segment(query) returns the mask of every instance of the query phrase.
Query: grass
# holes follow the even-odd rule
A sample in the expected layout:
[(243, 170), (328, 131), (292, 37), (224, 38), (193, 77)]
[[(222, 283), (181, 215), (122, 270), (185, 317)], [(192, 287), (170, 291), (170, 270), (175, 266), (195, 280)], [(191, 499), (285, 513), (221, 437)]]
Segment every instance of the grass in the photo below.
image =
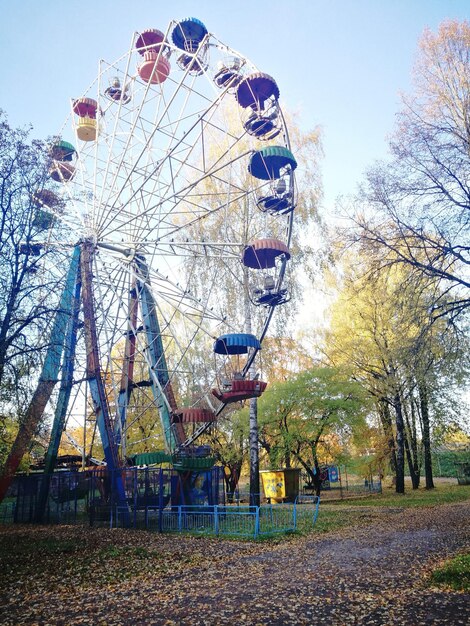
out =
[[(38, 588), (67, 589), (72, 576), (77, 589), (97, 589), (126, 580), (146, 580), (150, 577), (180, 576), (195, 567), (209, 570), (213, 561), (223, 557), (232, 558), (234, 553), (258, 554), (263, 552), (259, 543), (275, 544), (298, 540), (311, 534), (318, 536), (348, 528), (365, 528), (370, 521), (383, 517), (378, 509), (375, 513), (372, 507), (423, 507), (470, 500), (470, 486), (440, 485), (434, 491), (421, 490), (399, 495), (389, 490), (383, 495), (334, 503), (321, 504), (317, 521), (312, 530), (313, 509), (307, 505), (299, 505), (297, 532), (286, 535), (280, 534), (260, 537), (257, 542), (250, 540), (240, 541), (240, 537), (214, 537), (174, 536), (136, 531), (96, 529), (86, 527), (18, 526), (0, 527), (0, 587), (20, 584), (27, 588), (33, 580)], [(470, 587), (470, 554), (459, 556), (444, 564), (431, 575), (431, 584), (468, 591)], [(230, 546), (235, 538), (237, 547)]]
[[(382, 494), (375, 494), (368, 497), (350, 498), (340, 501), (325, 501), (320, 504), (319, 514), (316, 523), (312, 526), (313, 509), (307, 505), (299, 505), (297, 517), (297, 531), (288, 534), (296, 536), (308, 534), (312, 532), (316, 534), (331, 532), (345, 528), (357, 526), (363, 527), (367, 522), (369, 518), (375, 517), (369, 513), (372, 507), (408, 508), (433, 506), (470, 500), (470, 486), (449, 484), (444, 483), (431, 490), (422, 489), (414, 490), (407, 486), (406, 494), (397, 494), (390, 488), (386, 488)], [(58, 544), (49, 546), (40, 544), (36, 547), (46, 553), (55, 551), (61, 553), (74, 552), (75, 546)], [(276, 543), (286, 539), (285, 533), (275, 532), (258, 536), (257, 541), (272, 542)], [(219, 538), (223, 540), (235, 540), (253, 542), (254, 538), (250, 535), (228, 534), (223, 533)], [(201, 532), (197, 535), (213, 538), (213, 532)], [(119, 550), (119, 555), (113, 552), (107, 556), (116, 558), (127, 550)], [(146, 561), (147, 554), (135, 554), (134, 556)]]
[[(373, 517), (366, 512), (371, 507), (411, 508), (429, 506), (437, 506), (443, 504), (465, 501), (470, 499), (470, 486), (462, 486), (450, 484), (440, 484), (433, 490), (427, 490), (423, 488), (416, 490), (409, 488), (405, 494), (397, 494), (391, 489), (387, 489), (381, 494), (358, 498), (350, 498), (340, 501), (325, 501), (320, 504), (318, 519), (312, 529), (312, 523), (313, 509), (307, 505), (299, 505), (297, 511), (297, 531), (292, 535), (305, 535), (312, 532), (317, 533), (326, 533), (349, 527), (359, 526), (363, 527), (369, 517)], [(273, 533), (266, 535), (261, 535), (256, 541), (273, 542), (285, 541), (286, 533)], [(227, 536), (223, 535), (224, 539), (236, 539), (246, 541), (253, 541), (253, 537)]]
[[(319, 515), (313, 530), (314, 533), (324, 533), (339, 530), (346, 527), (363, 526), (367, 523), (367, 518), (374, 516), (369, 514), (372, 507), (407, 508), (424, 507), (466, 501), (470, 499), (470, 486), (464, 486), (443, 484), (432, 490), (419, 489), (414, 491), (410, 489), (404, 494), (397, 494), (390, 489), (386, 489), (384, 493), (367, 497), (346, 499), (341, 501), (326, 501), (320, 504)], [(299, 523), (298, 530), (302, 535), (312, 531), (311, 525)]]
[(433, 506), (470, 500), (470, 486), (466, 485), (456, 485), (442, 484), (431, 490), (427, 490), (423, 488), (417, 490), (407, 489), (405, 494), (397, 494), (389, 488), (385, 489), (382, 494), (375, 495), (365, 498), (353, 498), (345, 500), (333, 502), (328, 502), (328, 506), (346, 507), (351, 505), (368, 507), (375, 506), (403, 507), (407, 508), (412, 507)]
[[(356, 512), (352, 511), (339, 510), (322, 509), (321, 504), (320, 507), (319, 515), (313, 530), (316, 533), (325, 533), (355, 525), (359, 520), (360, 515)], [(304, 527), (299, 528), (299, 532), (312, 532), (311, 525), (310, 528)]]
[(431, 576), (431, 582), (440, 586), (443, 586), (458, 591), (470, 591), (470, 554), (462, 554), (448, 561), (443, 565), (434, 571)]
[(338, 506), (324, 506), (320, 505), (320, 509), (318, 518), (314, 527), (299, 526), (299, 530), (301, 534), (315, 533), (313, 534), (332, 532), (347, 528), (364, 527), (371, 521), (378, 517), (370, 513), (370, 509), (365, 508), (368, 505), (363, 501), (360, 503), (365, 506), (363, 510), (359, 507), (349, 508)]
[(44, 539), (35, 539), (30, 542), (26, 540), (15, 545), (11, 548), (11, 552), (19, 556), (30, 554), (33, 552), (42, 555), (65, 555), (79, 552), (80, 548), (80, 544), (70, 540), (58, 540), (52, 536)]

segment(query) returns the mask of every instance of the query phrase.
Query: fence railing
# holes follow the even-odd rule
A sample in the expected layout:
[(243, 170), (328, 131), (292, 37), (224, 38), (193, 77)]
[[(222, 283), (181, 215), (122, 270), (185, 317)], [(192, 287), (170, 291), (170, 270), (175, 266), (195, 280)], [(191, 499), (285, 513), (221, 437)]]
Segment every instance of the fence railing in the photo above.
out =
[(16, 502), (15, 501), (11, 502), (2, 502), (0, 505), (0, 524), (12, 524), (15, 520), (15, 514)]
[[(339, 499), (345, 499), (354, 498), (360, 496), (367, 496), (373, 494), (378, 494), (382, 493), (382, 484), (380, 480), (372, 482), (363, 482), (349, 483), (345, 485), (339, 484), (339, 483), (332, 485), (326, 489), (321, 491), (321, 496), (322, 500)], [(302, 495), (307, 495), (312, 494), (313, 490), (308, 487), (302, 486), (300, 491)]]
[(298, 496), (295, 501), (296, 507), (296, 517), (297, 515), (296, 523), (302, 521), (313, 527), (317, 520), (319, 512), (320, 497), (315, 495), (307, 495), (303, 494)]
[(221, 505), (205, 506), (183, 505), (162, 509), (155, 507), (149, 507), (133, 515), (124, 507), (116, 507), (110, 518), (110, 525), (117, 527), (134, 527), (163, 532), (198, 534), (221, 536), (244, 537), (258, 538), (259, 536), (296, 531), (299, 523), (305, 528), (313, 527), (318, 515), (320, 499), (316, 496), (303, 496), (294, 503), (264, 505), (260, 507), (254, 506)]
[[(115, 498), (113, 477), (101, 470), (86, 472), (61, 472), (45, 478), (43, 474), (17, 477), (6, 500), (0, 506), (0, 523), (89, 524), (93, 526), (138, 528), (164, 532), (174, 532), (239, 537), (258, 537), (263, 535), (296, 531), (300, 527), (306, 529), (314, 526), (318, 512), (319, 499), (314, 495), (300, 496), (293, 502), (259, 504), (259, 499), (226, 503), (221, 490), (220, 477), (213, 472), (204, 472), (203, 490), (198, 486), (198, 490), (187, 480), (171, 470), (129, 468), (121, 471), (126, 491), (126, 498)], [(48, 481), (48, 498), (42, 501), (41, 496), (44, 479)], [(190, 501), (191, 505), (183, 504), (185, 497)]]

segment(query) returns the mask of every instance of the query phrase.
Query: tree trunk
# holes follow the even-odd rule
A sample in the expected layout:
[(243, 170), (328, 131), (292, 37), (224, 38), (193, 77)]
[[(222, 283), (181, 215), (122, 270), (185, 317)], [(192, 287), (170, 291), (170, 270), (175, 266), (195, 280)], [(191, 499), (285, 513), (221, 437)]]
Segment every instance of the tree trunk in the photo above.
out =
[(303, 458), (299, 454), (294, 452), (294, 455), (305, 470), (310, 481), (314, 486), (316, 495), (320, 496), (321, 487), (320, 472), (319, 466), (316, 457), (314, 457), (313, 468), (307, 464)]
[(392, 419), (388, 402), (385, 398), (379, 399), (378, 410), (385, 436), (386, 434), (389, 451), (390, 469), (396, 480), (397, 464), (395, 442), (392, 425)]
[(10, 343), (8, 340), (8, 332), (11, 331), (11, 324), (13, 312), (16, 305), (16, 301), (20, 293), (20, 288), (16, 282), (14, 282), (9, 295), (3, 319), (0, 326), (0, 385), (2, 385), (7, 359), (7, 355)]
[(68, 272), (66, 282), (61, 296), (59, 308), (55, 314), (51, 331), (49, 348), (46, 354), (37, 386), (6, 462), (0, 480), (0, 502), (3, 500), (13, 477), (34, 436), (52, 392), (58, 380), (64, 344), (65, 335), (70, 319), (73, 296), (75, 292), (75, 285), (78, 278), (78, 265), (80, 257), (80, 249), (76, 248), (73, 255)]
[(289, 435), (288, 424), (288, 412), (283, 417), (281, 427), (281, 434), (283, 442), (284, 452), (284, 466), (287, 470), (291, 468), (291, 452), (289, 444), (289, 440), (288, 433)]
[(422, 424), (422, 435), (424, 455), (425, 485), (426, 489), (434, 489), (432, 464), (431, 447), (430, 429), (429, 412), (427, 391), (425, 383), (419, 383), (419, 394), (421, 414)]
[(413, 482), (413, 488), (418, 488), (420, 483), (421, 471), (421, 465), (417, 432), (416, 415), (415, 405), (412, 397), (410, 400), (411, 414), (411, 425), (410, 423), (409, 428), (411, 439), (410, 443), (413, 462), (414, 471), (417, 477), (417, 482), (415, 487)]
[(414, 422), (415, 417), (413, 413), (413, 406), (411, 405), (412, 414), (410, 422), (409, 414), (405, 403), (402, 398), (401, 404), (405, 422), (404, 443), (406, 456), (413, 489), (418, 489), (420, 481), (420, 472), (417, 447), (417, 443), (416, 430)]
[(29, 407), (26, 415), (21, 424), (0, 477), (0, 503), (4, 499), (9, 486), (18, 467), (32, 440), (43, 414), (46, 405), (57, 381), (53, 380), (40, 380)]
[(313, 481), (315, 489), (315, 494), (320, 497), (321, 489), (321, 485), (322, 483), (321, 478), (321, 474), (320, 469), (316, 455), (315, 454), (314, 463), (314, 470)]
[(255, 506), (260, 506), (260, 491), (259, 468), (259, 454), (258, 431), (257, 408), (257, 398), (253, 398), (250, 400), (249, 419), (249, 437), (250, 459), (250, 505)]
[[(234, 499), (234, 494), (238, 484), (239, 480), (242, 462), (238, 461), (232, 464), (225, 465), (224, 470), (224, 476), (225, 483), (228, 503), (233, 503)], [(225, 470), (227, 468), (228, 474)]]
[[(249, 400), (249, 444), (250, 466), (250, 505), (255, 506), (260, 506), (260, 488), (259, 465), (259, 440), (257, 410), (257, 399), (256, 397)], [(251, 333), (252, 324), (249, 291), (249, 284), (247, 267), (244, 271), (244, 296), (245, 318), (245, 328), (247, 333)], [(252, 363), (250, 371), (250, 378), (254, 373), (254, 366)]]
[(404, 422), (401, 401), (398, 391), (394, 398), (394, 402), (396, 429), (396, 493), (405, 493), (405, 484), (404, 465), (405, 461), (404, 448), (404, 439), (405, 435), (404, 430)]
[(405, 432), (404, 439), (404, 443), (405, 451), (413, 489), (418, 489), (419, 487), (420, 478), (419, 473), (416, 472), (414, 465), (412, 454), (410, 449), (410, 445), (409, 438)]

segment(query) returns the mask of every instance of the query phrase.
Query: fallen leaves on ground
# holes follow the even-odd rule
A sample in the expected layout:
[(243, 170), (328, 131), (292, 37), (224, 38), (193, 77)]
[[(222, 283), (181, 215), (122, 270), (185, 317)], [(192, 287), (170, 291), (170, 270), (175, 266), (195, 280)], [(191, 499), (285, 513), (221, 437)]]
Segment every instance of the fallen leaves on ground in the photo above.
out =
[(373, 625), (466, 624), (470, 622), (470, 595), (429, 587), (429, 575), (436, 563), (447, 557), (470, 549), (470, 504), (463, 503), (429, 508), (408, 510), (368, 509), (345, 511), (353, 524), (333, 533), (313, 533), (267, 542), (231, 541), (217, 538), (165, 535), (140, 531), (65, 526), (61, 527), (10, 526), (0, 529), (0, 552), (1, 556), (0, 591), (2, 595), (1, 622), (4, 626), (96, 624), (100, 626), (206, 624), (286, 625), (291, 624), (368, 624)]

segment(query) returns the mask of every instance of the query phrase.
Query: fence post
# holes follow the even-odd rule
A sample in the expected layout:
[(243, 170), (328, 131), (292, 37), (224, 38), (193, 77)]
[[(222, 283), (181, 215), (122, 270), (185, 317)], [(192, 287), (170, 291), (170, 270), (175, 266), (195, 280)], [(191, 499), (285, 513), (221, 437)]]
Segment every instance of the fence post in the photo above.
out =
[(293, 512), (293, 530), (295, 531), (297, 527), (297, 496), (294, 501)]
[(182, 507), (180, 504), (178, 507), (178, 532), (182, 532)]
[(158, 524), (158, 528), (159, 532), (163, 532), (163, 491), (164, 487), (163, 476), (163, 470), (164, 469), (160, 468), (159, 472), (159, 503)]
[(218, 505), (214, 505), (214, 531), (216, 536), (220, 535), (219, 534), (219, 520), (218, 509)]
[(76, 482), (75, 492), (74, 507), (74, 523), (78, 522), (77, 521), (78, 513), (78, 498), (80, 486), (80, 480), (78, 476), (77, 475)]
[[(135, 529), (137, 525), (137, 519), (138, 497), (138, 470), (135, 466), (133, 473), (131, 475), (132, 479), (133, 491), (134, 491), (132, 500), (133, 502), (133, 525)], [(125, 474), (124, 485), (127, 481), (127, 473), (125, 469)], [(146, 505), (148, 501), (144, 500)], [(148, 470), (148, 468), (145, 469)]]
[(254, 534), (254, 538), (256, 538), (259, 536), (260, 528), (260, 514), (259, 516), (260, 507), (255, 507), (255, 523)]
[(318, 516), (320, 501), (320, 497), (318, 496), (316, 496), (316, 508), (315, 506), (313, 521), (312, 526), (315, 525)]

